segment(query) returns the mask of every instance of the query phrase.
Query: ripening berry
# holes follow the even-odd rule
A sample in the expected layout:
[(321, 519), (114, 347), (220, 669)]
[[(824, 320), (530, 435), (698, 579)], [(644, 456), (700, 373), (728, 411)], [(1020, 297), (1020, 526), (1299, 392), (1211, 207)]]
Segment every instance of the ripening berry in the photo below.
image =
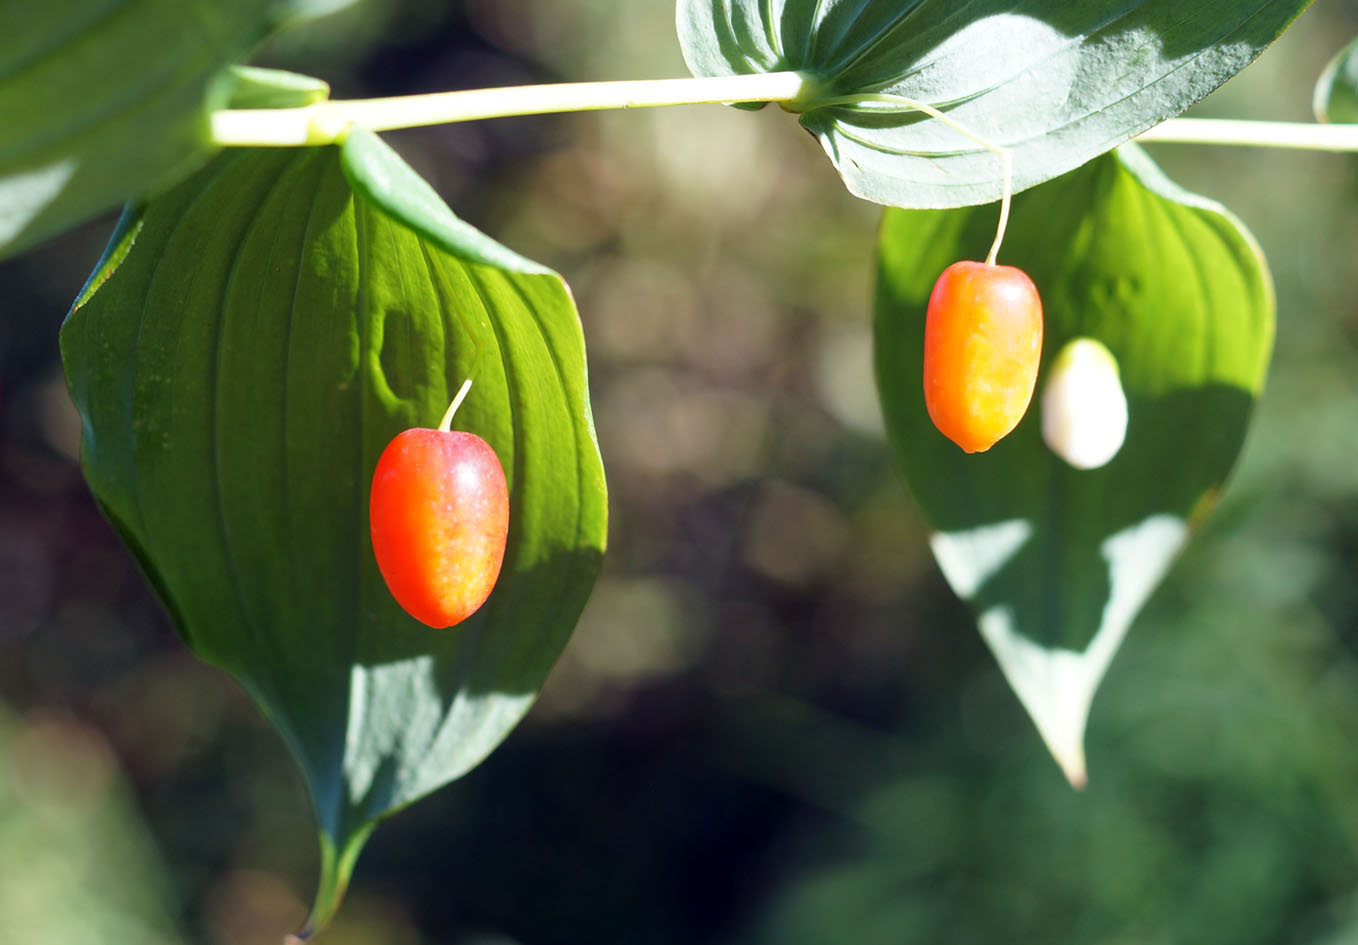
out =
[(1049, 448), (1073, 467), (1084, 470), (1098, 468), (1112, 460), (1125, 440), (1128, 421), (1128, 405), (1121, 383), (1116, 359), (1103, 344), (1091, 338), (1077, 338), (1065, 345), (1049, 367), (1041, 400), (1043, 437)]
[(1016, 426), (1031, 401), (1040, 360), (1043, 329), (1041, 302), (1034, 284), (1022, 270), (1012, 267), (963, 260), (948, 267), (938, 279), (931, 294), (926, 319), (923, 374), (925, 401), (930, 416), (937, 429), (968, 453), (986, 451)]
[(498, 578), (504, 556), (508, 524), (508, 491), (504, 471), (493, 449), (480, 437), (466, 432), (418, 428), (406, 430), (393, 439), (381, 455), (374, 473), (370, 501), (370, 525), (374, 552), (380, 572), (396, 601), (414, 618), (434, 628), (450, 627), (466, 619), (484, 603)]

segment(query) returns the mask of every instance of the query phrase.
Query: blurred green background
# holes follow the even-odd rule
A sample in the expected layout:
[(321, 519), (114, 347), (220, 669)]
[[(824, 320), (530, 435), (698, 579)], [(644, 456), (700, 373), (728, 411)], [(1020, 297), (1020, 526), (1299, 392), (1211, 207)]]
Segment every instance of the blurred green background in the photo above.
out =
[[(781, 112), (694, 108), (489, 121), (389, 136), (464, 217), (567, 276), (585, 321), (597, 426), (612, 493), (611, 555), (584, 619), (531, 716), (478, 771), (390, 820), (371, 840), (340, 918), (323, 940), (334, 945), (610, 945), (614, 943), (1315, 943), (1358, 942), (1358, 157), (1151, 145), (1171, 177), (1237, 211), (1265, 247), (1279, 291), (1278, 349), (1258, 419), (1226, 498), (1133, 629), (1095, 702), (1088, 739), (1091, 787), (1077, 795), (1064, 782), (929, 556), (922, 524), (889, 462), (871, 379), (869, 320), (876, 208), (846, 195), (814, 141)], [(0, 267), (0, 704), (0, 941), (17, 944), (276, 943), (302, 920), (315, 877), (314, 840), (300, 782), (282, 744), (233, 682), (190, 657), (83, 487), (75, 461), (79, 429), (57, 366), (56, 328), (112, 227), (105, 219)], [(345, 97), (532, 82), (684, 75), (669, 4), (574, 0), (370, 1), (277, 39), (258, 60), (323, 76)], [(1358, 28), (1353, 0), (1319, 0), (1259, 62), (1194, 110), (1201, 115), (1307, 120), (1313, 79)]]

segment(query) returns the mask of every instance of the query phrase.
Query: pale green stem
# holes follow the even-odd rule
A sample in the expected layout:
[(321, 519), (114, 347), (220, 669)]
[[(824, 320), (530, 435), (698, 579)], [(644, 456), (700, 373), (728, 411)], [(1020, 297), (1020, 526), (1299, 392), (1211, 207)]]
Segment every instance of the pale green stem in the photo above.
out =
[[(362, 100), (322, 102), (296, 108), (217, 111), (210, 116), (212, 141), (219, 146), (286, 147), (337, 144), (355, 127), (378, 131), (523, 115), (692, 104), (776, 102), (793, 111), (840, 105), (877, 104), (920, 111), (998, 156), (1003, 174), (998, 228), (985, 262), (995, 265), (1009, 219), (1012, 190), (1012, 157), (1009, 149), (993, 143), (930, 104), (894, 94), (869, 93), (824, 99), (814, 78), (798, 71), (730, 76), (518, 86)], [(1358, 125), (1174, 118), (1146, 131), (1138, 141), (1241, 145), (1358, 152)]]
[(285, 936), (283, 945), (304, 945), (325, 928), (338, 909), (345, 892), (357, 858), (366, 840), (375, 825), (370, 823), (349, 838), (343, 849), (337, 848), (329, 834), (322, 831), (320, 838), (320, 872), (316, 897), (311, 911), (303, 927), (295, 933)]
[(211, 115), (211, 137), (219, 146), (299, 146), (331, 144), (340, 141), (352, 126), (377, 131), (522, 115), (692, 104), (714, 104), (738, 102), (772, 102), (794, 104), (815, 95), (815, 80), (795, 72), (692, 78), (537, 85), (436, 93), (365, 100), (322, 102), (298, 108), (217, 111)]
[(1358, 152), (1358, 124), (1325, 124), (1306, 122), (1284, 122), (1212, 119), (1180, 118), (1167, 121), (1141, 134), (1137, 141), (1229, 145)]
[(467, 395), (472, 385), (472, 378), (469, 377), (464, 381), (444, 415), (437, 430), (450, 433), (453, 417)]

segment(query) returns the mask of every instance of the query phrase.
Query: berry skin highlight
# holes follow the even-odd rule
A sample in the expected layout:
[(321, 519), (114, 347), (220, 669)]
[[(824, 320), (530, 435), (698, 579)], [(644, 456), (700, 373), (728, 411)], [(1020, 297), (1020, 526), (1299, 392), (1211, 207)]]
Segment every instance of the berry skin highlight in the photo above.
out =
[(1041, 354), (1043, 327), (1041, 300), (1031, 279), (1019, 268), (963, 260), (948, 267), (938, 278), (930, 297), (926, 318), (923, 373), (925, 401), (930, 416), (938, 430), (968, 453), (985, 451), (1014, 429), (1026, 411), (1034, 391)]
[(508, 490), (503, 468), (493, 449), (481, 438), (468, 432), (414, 428), (400, 433), (384, 450), (374, 472), (370, 501), (370, 522), (373, 548), (379, 569), (394, 598), (412, 617), (433, 628), (451, 627), (470, 617), (482, 605), (495, 585), (503, 562), (508, 528)]

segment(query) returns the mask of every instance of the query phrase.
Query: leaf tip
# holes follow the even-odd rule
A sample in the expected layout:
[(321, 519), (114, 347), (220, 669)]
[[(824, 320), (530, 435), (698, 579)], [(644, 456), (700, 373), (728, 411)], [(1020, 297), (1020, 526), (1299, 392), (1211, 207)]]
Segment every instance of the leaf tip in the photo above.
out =
[(1085, 756), (1082, 742), (1076, 742), (1074, 746), (1063, 753), (1059, 753), (1053, 749), (1053, 754), (1067, 780), (1073, 789), (1077, 791), (1083, 791), (1087, 785), (1088, 781)]
[(978, 621), (982, 634), (996, 656), (1002, 671), (1032, 720), (1048, 750), (1073, 788), (1082, 790), (1087, 782), (1084, 740), (1092, 697), (1115, 647), (1091, 645), (1088, 651), (1080, 653), (1040, 646), (1017, 632), (1010, 609), (998, 606), (983, 613)]
[(1088, 708), (1087, 700), (1083, 707), (1067, 705), (1059, 709), (1049, 706), (1049, 711), (1036, 710), (1030, 706), (1030, 713), (1043, 740), (1051, 755), (1074, 790), (1081, 791), (1086, 787), (1088, 781), (1084, 739)]

